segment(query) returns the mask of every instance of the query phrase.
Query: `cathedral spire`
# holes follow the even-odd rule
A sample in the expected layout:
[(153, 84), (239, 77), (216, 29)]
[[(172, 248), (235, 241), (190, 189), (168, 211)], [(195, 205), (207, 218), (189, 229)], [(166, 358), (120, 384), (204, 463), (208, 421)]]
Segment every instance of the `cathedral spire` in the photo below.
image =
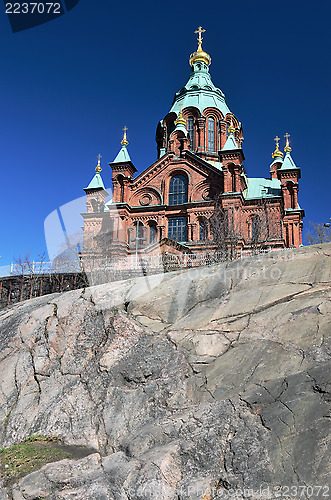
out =
[(121, 142), (122, 147), (115, 159), (114, 159), (113, 163), (120, 163), (131, 162), (131, 159), (129, 153), (127, 149), (127, 145), (129, 144), (126, 133), (128, 129), (126, 126), (123, 129), (123, 138)]
[(98, 163), (96, 167), (95, 168), (95, 174), (87, 188), (84, 188), (85, 190), (96, 189), (96, 190), (101, 189), (105, 190), (104, 184), (101, 176), (100, 173), (102, 170), (100, 163), (101, 157), (103, 157), (99, 154), (97, 158), (98, 158)]
[(286, 145), (284, 149), (285, 153), (286, 153), (285, 156), (283, 164), (281, 168), (281, 170), (290, 170), (299, 169), (296, 165), (291, 155), (292, 148), (290, 147), (289, 140), (290, 135), (287, 132), (284, 136), (286, 140)]
[(198, 46), (197, 51), (192, 54), (191, 55), (189, 61), (190, 65), (193, 66), (195, 62), (199, 62), (197, 61), (204, 62), (208, 67), (211, 63), (211, 57), (207, 53), (203, 51), (202, 46), (202, 41), (203, 39), (201, 35), (206, 31), (200, 26), (199, 27), (195, 32), (198, 36)]
[(280, 139), (277, 135), (274, 140), (275, 140), (276, 144), (276, 146), (275, 150), (272, 154), (272, 157), (273, 159), (280, 158), (282, 159), (283, 158), (283, 154), (279, 149), (279, 141)]

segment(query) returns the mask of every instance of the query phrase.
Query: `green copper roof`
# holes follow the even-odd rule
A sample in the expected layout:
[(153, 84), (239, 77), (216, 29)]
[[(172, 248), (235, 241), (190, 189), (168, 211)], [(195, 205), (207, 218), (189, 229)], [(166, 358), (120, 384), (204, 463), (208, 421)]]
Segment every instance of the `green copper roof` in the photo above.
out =
[(221, 90), (215, 87), (211, 79), (208, 66), (204, 63), (200, 61), (193, 64), (193, 70), (186, 85), (180, 91), (176, 93), (170, 112), (174, 112), (178, 115), (180, 109), (180, 105), (182, 105), (182, 109), (192, 106), (198, 108), (202, 114), (204, 109), (211, 107), (217, 108), (222, 112), (223, 116), (230, 112), (225, 100), (225, 96)]
[(283, 163), (283, 159), (279, 157), (276, 157), (272, 162), (270, 165), (270, 169), (274, 164), (278, 163), (282, 163), (281, 164)]
[(96, 173), (95, 175), (86, 189), (96, 189), (100, 188), (105, 189), (100, 173)]
[(113, 163), (120, 163), (131, 162), (131, 159), (127, 149), (125, 145), (123, 145), (121, 149), (115, 159), (114, 159)]
[(219, 170), (222, 171), (222, 166), (223, 168), (222, 162), (209, 160), (206, 162), (210, 164)]
[(247, 178), (247, 182), (248, 186), (246, 190), (243, 192), (245, 199), (256, 199), (266, 197), (272, 197), (281, 196), (281, 182), (277, 179), (255, 178)]
[(298, 169), (298, 168), (294, 162), (290, 154), (290, 152), (287, 152), (284, 159), (283, 163), (280, 169), (281, 170)]
[(231, 132), (228, 137), (226, 142), (222, 150), (223, 151), (231, 150), (235, 150), (240, 149), (236, 141), (232, 132)]

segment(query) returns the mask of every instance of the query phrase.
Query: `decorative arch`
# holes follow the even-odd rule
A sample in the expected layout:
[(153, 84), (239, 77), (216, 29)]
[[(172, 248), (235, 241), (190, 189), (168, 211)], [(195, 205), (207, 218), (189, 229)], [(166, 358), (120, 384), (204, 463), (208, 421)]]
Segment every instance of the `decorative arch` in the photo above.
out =
[(229, 126), (231, 123), (231, 116), (232, 118), (232, 122), (234, 127), (236, 128), (240, 128), (240, 125), (238, 120), (232, 113), (228, 113), (225, 118), (225, 120)]
[(197, 135), (198, 131), (197, 119), (201, 116), (199, 109), (192, 106), (183, 109), (183, 116), (187, 122), (187, 126), (188, 134), (190, 140), (189, 149), (194, 152), (198, 146), (198, 139)]
[(214, 200), (217, 194), (217, 193), (221, 191), (221, 187), (215, 183), (215, 185), (212, 185), (212, 183), (205, 180), (202, 180), (196, 185), (194, 190), (192, 194), (192, 200), (195, 201), (210, 201)]
[(193, 178), (191, 172), (190, 172), (183, 168), (174, 168), (173, 170), (169, 172), (164, 176), (162, 180), (162, 184), (164, 187), (163, 203), (168, 203), (169, 197), (169, 184), (172, 177), (178, 175), (182, 175), (186, 177), (187, 181), (187, 189), (188, 187), (187, 196), (187, 200), (190, 201), (191, 199), (191, 188), (193, 184)]
[(163, 204), (163, 197), (161, 192), (157, 188), (153, 187), (146, 186), (145, 188), (142, 188), (135, 192), (129, 200), (133, 206), (141, 206), (158, 205)]
[(191, 115), (195, 118), (197, 118), (201, 117), (201, 113), (199, 109), (197, 107), (193, 106), (189, 106), (184, 108), (183, 108), (182, 112), (185, 119), (190, 115)]
[(216, 152), (220, 147), (219, 137), (220, 127), (219, 123), (223, 119), (223, 115), (218, 109), (214, 108), (206, 108), (203, 113), (206, 118), (206, 148), (204, 148), (210, 152)]

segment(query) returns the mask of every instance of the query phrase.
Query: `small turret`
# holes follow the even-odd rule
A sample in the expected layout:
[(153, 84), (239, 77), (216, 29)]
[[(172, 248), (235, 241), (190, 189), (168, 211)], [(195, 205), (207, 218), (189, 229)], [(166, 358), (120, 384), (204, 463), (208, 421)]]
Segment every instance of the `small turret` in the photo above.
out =
[(131, 160), (129, 153), (127, 149), (128, 142), (126, 133), (128, 128), (125, 126), (123, 130), (124, 131), (123, 138), (121, 142), (122, 147), (113, 162), (109, 163), (109, 164), (112, 169), (113, 175), (112, 179), (113, 185), (113, 203), (120, 203), (126, 201), (126, 196), (127, 192), (126, 187), (129, 182), (131, 182), (134, 174), (137, 170), (134, 166)]
[(176, 156), (181, 157), (183, 149), (188, 149), (188, 145), (189, 141), (188, 133), (186, 125), (186, 121), (183, 116), (182, 109), (180, 108), (177, 119), (175, 121), (175, 128), (170, 135), (169, 140), (169, 151), (174, 152)]
[(286, 138), (286, 145), (284, 149), (286, 154), (281, 166), (278, 170), (278, 177), (281, 183), (284, 201), (284, 207), (286, 210), (291, 209), (298, 209), (298, 203), (297, 199), (298, 195), (298, 181), (301, 176), (301, 171), (299, 167), (297, 167), (291, 156), (291, 148), (289, 142), (289, 138), (290, 136), (287, 132), (284, 137)]
[(87, 196), (87, 212), (104, 212), (105, 201), (109, 194), (105, 189), (101, 174), (102, 169), (100, 164), (101, 156), (99, 153), (98, 158), (98, 163), (95, 169), (96, 173), (89, 184), (84, 190)]

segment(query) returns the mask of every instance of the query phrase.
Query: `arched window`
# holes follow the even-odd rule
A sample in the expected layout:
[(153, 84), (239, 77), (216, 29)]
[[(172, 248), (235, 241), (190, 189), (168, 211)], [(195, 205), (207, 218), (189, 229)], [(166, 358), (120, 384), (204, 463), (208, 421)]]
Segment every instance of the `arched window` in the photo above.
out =
[(236, 175), (233, 164), (229, 166), (229, 171), (231, 175), (231, 188), (232, 192), (236, 192)]
[(143, 237), (143, 223), (140, 221), (138, 221), (134, 223), (135, 229), (135, 233), (133, 241), (137, 244), (138, 247), (142, 245), (146, 240), (147, 239)]
[(293, 185), (290, 181), (287, 185), (290, 197), (290, 208), (294, 209), (295, 207), (295, 199)]
[(157, 238), (157, 228), (156, 223), (152, 222), (150, 223), (149, 224), (149, 243), (151, 244), (156, 242)]
[(208, 150), (211, 151), (215, 151), (215, 122), (213, 118), (209, 118), (208, 121)]
[(205, 220), (200, 220), (199, 223), (199, 241), (205, 241), (207, 238), (207, 225)]
[(187, 202), (187, 179), (182, 175), (177, 175), (172, 177), (169, 184), (169, 205), (178, 205)]
[(188, 132), (190, 140), (190, 150), (193, 150), (194, 148), (194, 141), (193, 126), (194, 120), (192, 116), (191, 116), (189, 117), (188, 118)]
[(124, 200), (124, 187), (123, 174), (122, 176), (121, 174), (117, 176), (118, 181), (120, 186), (120, 200), (118, 201), (123, 202)]

